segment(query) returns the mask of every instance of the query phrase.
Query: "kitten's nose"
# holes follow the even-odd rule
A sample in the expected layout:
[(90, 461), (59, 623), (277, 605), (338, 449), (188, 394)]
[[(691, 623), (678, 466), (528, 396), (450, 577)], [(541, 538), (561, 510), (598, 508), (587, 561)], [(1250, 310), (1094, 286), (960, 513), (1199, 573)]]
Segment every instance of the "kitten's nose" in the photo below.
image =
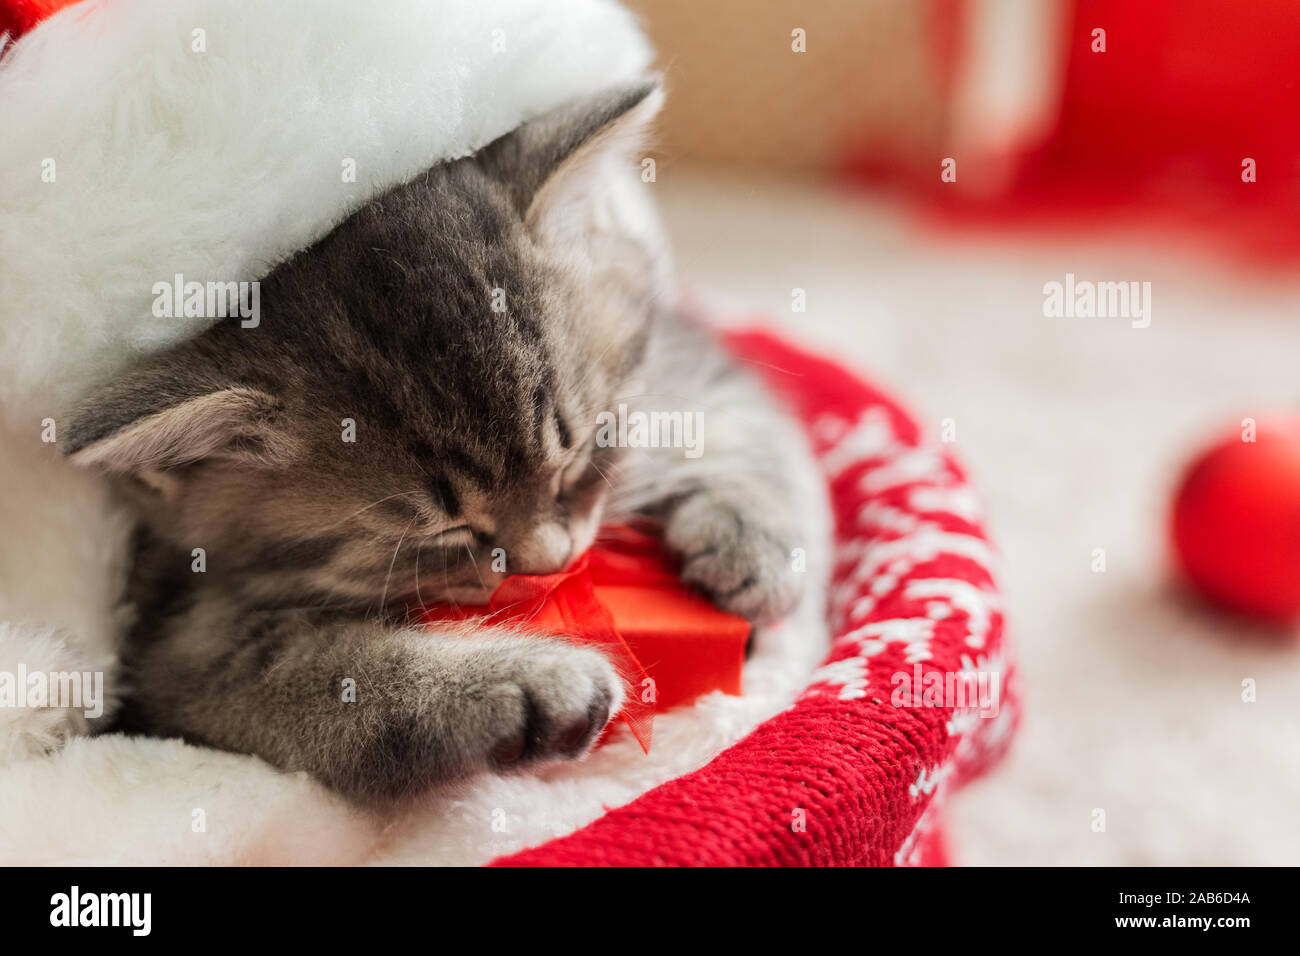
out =
[(572, 540), (567, 528), (558, 522), (552, 521), (537, 525), (524, 535), (516, 546), (513, 555), (507, 550), (507, 563), (512, 573), (541, 574), (557, 572), (566, 566), (572, 554)]

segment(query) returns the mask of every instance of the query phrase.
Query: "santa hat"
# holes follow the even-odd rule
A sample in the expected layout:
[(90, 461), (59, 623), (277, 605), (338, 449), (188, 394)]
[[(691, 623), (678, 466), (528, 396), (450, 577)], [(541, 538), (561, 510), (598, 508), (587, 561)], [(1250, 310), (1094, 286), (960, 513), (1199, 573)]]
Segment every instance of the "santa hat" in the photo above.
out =
[(200, 281), (251, 281), (317, 238), (367, 199), (443, 159), (465, 156), (526, 120), (568, 99), (637, 78), (648, 67), (650, 51), (631, 14), (610, 0), (389, 0), (377, 5), (345, 0), (132, 0), (96, 0), (65, 6), (54, 0), (2, 0), (0, 20), (15, 35), (0, 66), (5, 135), (0, 141), (0, 262), (0, 405), (13, 423), (58, 413), (91, 385), (112, 376), (143, 353), (168, 345), (202, 328), (195, 320), (154, 316), (152, 287), (179, 274)]

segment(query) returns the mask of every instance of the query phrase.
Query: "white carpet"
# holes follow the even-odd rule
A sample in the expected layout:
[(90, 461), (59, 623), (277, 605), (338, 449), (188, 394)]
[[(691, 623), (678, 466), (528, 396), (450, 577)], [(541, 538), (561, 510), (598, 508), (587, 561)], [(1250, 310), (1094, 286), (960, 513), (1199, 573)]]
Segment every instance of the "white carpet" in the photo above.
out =
[[(1217, 428), (1300, 405), (1298, 282), (1253, 274), (1134, 233), (1082, 240), (937, 236), (912, 224), (902, 206), (816, 189), (661, 168), (657, 187), (684, 277), (708, 295), (754, 306), (794, 339), (843, 357), (902, 394), (923, 421), (956, 420), (958, 451), (986, 496), (993, 536), (1004, 553), (1012, 635), (1019, 649), (1026, 718), (1008, 763), (955, 798), (949, 812), (954, 860), (971, 864), (1280, 864), (1300, 862), (1300, 831), (1293, 821), (1300, 790), (1300, 641), (1272, 641), (1248, 625), (1208, 612), (1171, 585), (1165, 527), (1169, 495), (1181, 462)], [(1082, 279), (1151, 281), (1153, 308), (1150, 328), (1134, 329), (1126, 319), (1045, 319), (1042, 287), (1071, 271)], [(1257, 681), (1258, 702), (1240, 700), (1245, 677)], [(1091, 571), (1093, 548), (1106, 549), (1106, 573)], [(806, 289), (807, 313), (793, 314), (794, 288)], [(1105, 832), (1093, 832), (1094, 810), (1105, 811)]]

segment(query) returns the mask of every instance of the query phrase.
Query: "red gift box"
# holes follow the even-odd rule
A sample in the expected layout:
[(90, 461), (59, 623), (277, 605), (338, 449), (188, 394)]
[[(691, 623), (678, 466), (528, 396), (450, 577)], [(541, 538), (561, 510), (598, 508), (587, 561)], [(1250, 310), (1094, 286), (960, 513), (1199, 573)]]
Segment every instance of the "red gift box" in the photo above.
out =
[(629, 694), (620, 715), (645, 751), (649, 750), (654, 712), (690, 702), (710, 690), (739, 696), (743, 661), (751, 627), (747, 620), (720, 610), (681, 581), (677, 565), (654, 537), (633, 528), (612, 525), (602, 529), (597, 543), (565, 571), (547, 575), (514, 575), (504, 580), (484, 606), (464, 607), (437, 605), (422, 610), (425, 623), (485, 618), (518, 624), (526, 629), (599, 645), (624, 677)]

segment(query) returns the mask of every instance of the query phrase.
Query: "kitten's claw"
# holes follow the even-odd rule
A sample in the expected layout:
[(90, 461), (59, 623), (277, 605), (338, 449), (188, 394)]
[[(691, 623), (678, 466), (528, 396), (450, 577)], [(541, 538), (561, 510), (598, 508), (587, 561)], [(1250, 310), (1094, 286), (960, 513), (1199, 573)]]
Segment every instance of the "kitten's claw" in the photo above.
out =
[(798, 603), (803, 587), (802, 576), (794, 570), (791, 537), (761, 521), (744, 517), (730, 507), (704, 495), (699, 495), (678, 507), (667, 524), (666, 538), (669, 547), (682, 557), (682, 578), (703, 591), (720, 608), (759, 623), (771, 623), (790, 613)]

